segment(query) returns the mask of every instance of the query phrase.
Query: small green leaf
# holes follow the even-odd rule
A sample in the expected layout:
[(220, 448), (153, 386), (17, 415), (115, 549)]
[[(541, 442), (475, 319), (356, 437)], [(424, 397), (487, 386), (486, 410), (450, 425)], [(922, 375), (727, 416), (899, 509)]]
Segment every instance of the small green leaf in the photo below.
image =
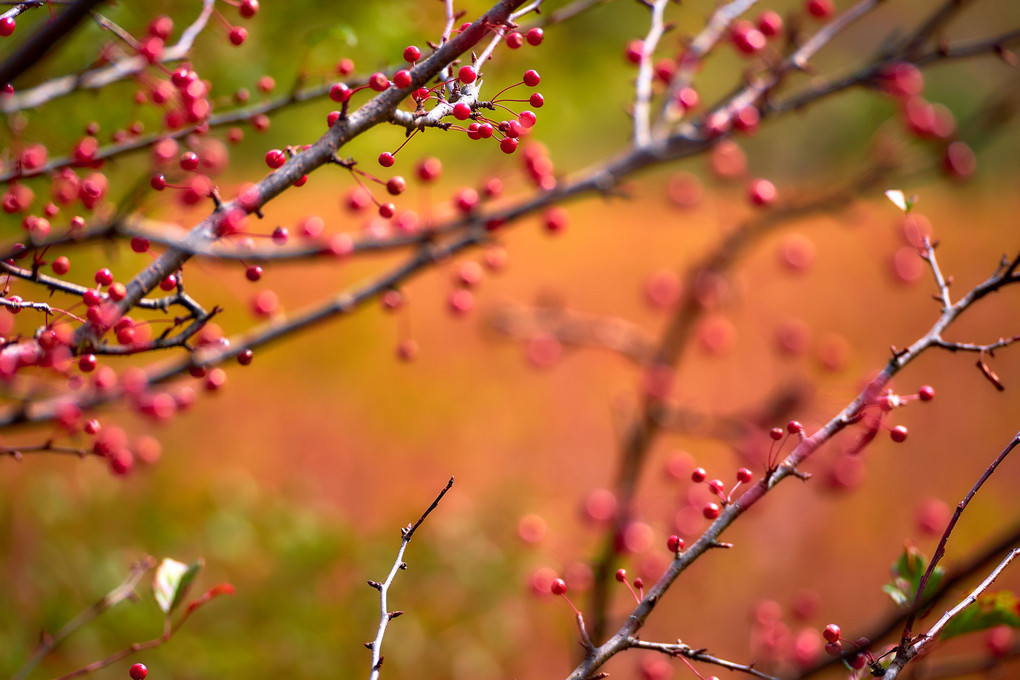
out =
[(154, 596), (160, 609), (168, 615), (183, 601), (192, 583), (204, 564), (201, 560), (189, 566), (169, 558), (165, 558), (160, 564), (155, 573), (153, 584)]
[(1009, 591), (1002, 591), (994, 593), (986, 593), (979, 596), (976, 603), (967, 608), (948, 622), (941, 632), (940, 636), (943, 640), (965, 634), (984, 630), (1001, 625), (1007, 625), (1013, 628), (1020, 628), (1020, 602), (1015, 594)]
[(889, 595), (896, 605), (901, 607), (908, 606), (909, 602), (906, 595), (894, 584), (890, 583), (883, 586), (882, 590)]
[[(893, 564), (891, 568), (893, 580), (884, 586), (883, 590), (900, 606), (910, 606), (916, 597), (920, 582), (927, 567), (927, 558), (913, 545), (907, 544), (901, 554)], [(925, 587), (926, 592), (934, 592), (942, 581), (945, 573), (944, 568), (936, 567), (933, 571)]]

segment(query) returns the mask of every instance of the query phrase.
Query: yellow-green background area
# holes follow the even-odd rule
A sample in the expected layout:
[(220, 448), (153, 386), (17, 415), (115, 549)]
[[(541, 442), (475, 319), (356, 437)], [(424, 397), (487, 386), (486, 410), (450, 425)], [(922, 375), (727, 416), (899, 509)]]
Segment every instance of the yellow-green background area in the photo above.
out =
[[(160, 427), (120, 407), (99, 417), (162, 441), (162, 459), (122, 480), (98, 461), (39, 456), (0, 460), (0, 677), (14, 675), (43, 631), (54, 631), (117, 584), (141, 554), (207, 561), (196, 590), (229, 580), (238, 591), (200, 610), (167, 646), (139, 655), (153, 678), (355, 677), (368, 674), (369, 656), (361, 644), (376, 634), (378, 598), (364, 581), (384, 577), (399, 546), (399, 527), (416, 518), (452, 473), (458, 483), (411, 543), (390, 604), (408, 613), (393, 623), (386, 641), (386, 678), (562, 678), (578, 656), (573, 615), (562, 601), (529, 594), (525, 577), (540, 565), (560, 570), (594, 555), (602, 535), (579, 518), (585, 494), (612, 484), (622, 424), (635, 407), (641, 377), (632, 362), (603, 350), (567, 350), (558, 365), (540, 371), (528, 363), (523, 345), (492, 332), (485, 317), (503, 304), (556, 299), (574, 310), (626, 318), (657, 334), (667, 317), (644, 302), (643, 283), (654, 270), (685, 270), (750, 213), (741, 184), (715, 181), (700, 158), (627, 180), (631, 199), (574, 202), (566, 234), (550, 238), (532, 218), (500, 235), (511, 259), (505, 272), (485, 278), (468, 318), (451, 318), (444, 304), (459, 262), (480, 257), (477, 251), (440, 264), (405, 288), (409, 305), (396, 317), (372, 306), (257, 353), (252, 367), (230, 367), (228, 387)], [(734, 549), (709, 553), (676, 583), (643, 632), (645, 640), (682, 640), (743, 662), (753, 660), (751, 610), (764, 599), (778, 601), (793, 632), (835, 621), (853, 638), (892, 608), (880, 588), (906, 539), (931, 552), (933, 540), (916, 529), (916, 508), (929, 497), (954, 505), (1019, 426), (1020, 350), (998, 352), (991, 364), (1008, 388), (1000, 394), (976, 370), (973, 356), (931, 352), (896, 378), (894, 388), (905, 395), (931, 383), (938, 397), (893, 413), (889, 422), (910, 427), (908, 441), (897, 446), (883, 433), (863, 455), (865, 478), (853, 491), (836, 492), (824, 481), (856, 431), (823, 448), (807, 466), (812, 482), (788, 481), (725, 534)], [(847, 210), (792, 223), (755, 245), (732, 280), (733, 295), (722, 312), (735, 325), (737, 342), (723, 357), (692, 347), (679, 371), (675, 398), (681, 407), (712, 413), (735, 412), (783, 384), (809, 383), (813, 397), (797, 416), (811, 431), (839, 410), (898, 348), (921, 335), (939, 313), (929, 275), (908, 286), (891, 276), (890, 258), (903, 244), (897, 211), (877, 190)], [(438, 38), (443, 18), (440, 2), (263, 2), (244, 47), (234, 49), (214, 24), (197, 43), (193, 63), (213, 84), (219, 111), (234, 90), (270, 73), (284, 91), (302, 74), (319, 83), (340, 56), (354, 58), (362, 74), (399, 62), (403, 46)], [(635, 2), (613, 2), (548, 31), (542, 47), (500, 52), (483, 74), (492, 92), (537, 67), (546, 101), (535, 130), (561, 172), (574, 171), (627, 145), (634, 70), (622, 60), (624, 45), (647, 31), (648, 12)], [(873, 91), (855, 90), (764, 126), (745, 146), (751, 175), (773, 178), (782, 197), (812, 194), (843, 182), (870, 162), (876, 131), (904, 141), (910, 158), (936, 158), (937, 145), (907, 139), (897, 119), (897, 104)], [(900, 183), (934, 224), (942, 265), (957, 295), (990, 274), (1001, 255), (1020, 246), (1016, 123), (992, 137), (985, 126), (960, 132), (979, 152), (979, 176), (963, 185), (929, 172)], [(349, 263), (309, 262), (269, 266), (262, 282), (249, 284), (240, 265), (188, 264), (188, 288), (203, 304), (227, 308), (218, 321), (229, 332), (247, 327), (253, 293), (272, 287), (291, 311), (384, 270), (400, 258), (386, 255)], [(683, 449), (728, 484), (740, 462), (729, 444), (669, 433), (656, 441), (642, 482), (638, 513), (656, 532), (649, 554), (620, 558), (634, 576), (651, 554), (661, 561), (674, 515), (689, 487), (662, 474), (670, 453)], [(528, 191), (517, 160), (454, 133), (430, 131), (400, 152), (395, 170), (405, 174), (427, 153), (444, 159), (444, 180), (427, 191), (412, 185), (401, 206), (443, 204), (455, 188), (500, 175), (511, 194)], [(161, 631), (160, 618), (145, 583), (138, 602), (123, 604), (79, 632), (49, 656), (31, 677), (56, 677)], [(107, 134), (139, 117), (154, 130), (154, 112), (132, 110), (129, 82), (100, 95), (79, 94), (28, 114), (27, 138), (63, 151), (93, 119)], [(927, 72), (925, 96), (949, 107), (962, 125), (990, 99), (1017, 88), (1016, 71), (992, 57), (935, 67)], [(332, 103), (319, 100), (281, 112), (262, 136), (247, 127), (221, 187), (263, 177), (265, 150), (317, 140)], [(352, 180), (338, 168), (324, 168), (266, 208), (266, 229), (320, 213), (332, 232), (362, 228), (339, 204)], [(1017, 520), (1018, 461), (1009, 460), (973, 503), (949, 546), (950, 565)], [(813, 60), (822, 73), (849, 73), (900, 28), (916, 25), (930, 2), (889, 2)], [(1020, 289), (992, 296), (948, 334), (951, 339), (986, 343), (1020, 331)], [(975, 3), (946, 37), (971, 39), (1020, 24), (1019, 8), (1002, 0)], [(125, 280), (149, 260), (121, 246), (71, 250), (72, 280), (83, 281), (105, 264)], [(707, 101), (736, 87), (749, 63), (722, 46), (696, 81)], [(179, 29), (198, 12), (198, 2), (120, 3), (108, 15), (138, 34), (156, 11), (171, 13)], [(101, 33), (90, 25), (25, 80), (26, 85), (93, 59)], [(697, 208), (681, 212), (665, 198), (667, 177), (681, 169), (705, 179), (705, 198)], [(774, 329), (789, 317), (803, 319), (813, 330), (806, 355), (790, 360), (774, 351)], [(778, 264), (777, 251), (791, 234), (805, 234), (817, 250), (813, 268), (796, 276)], [(701, 26), (711, 3), (693, 2), (669, 8), (676, 27), (665, 39), (665, 55)], [(402, 131), (380, 126), (344, 151), (374, 171), (376, 154), (400, 144)], [(107, 164), (114, 198), (150, 172), (144, 155)], [(844, 371), (823, 371), (816, 356), (825, 336), (843, 336), (853, 347)], [(206, 209), (181, 214), (167, 194), (145, 197), (146, 213), (191, 226)], [(538, 546), (523, 545), (516, 533), (520, 516), (544, 516), (550, 532)], [(421, 344), (420, 358), (408, 365), (393, 358), (397, 339), (407, 333)], [(0, 43), (4, 55), (46, 15), (39, 9), (19, 19), (18, 33)], [(642, 655), (632, 652), (609, 664), (614, 677), (636, 677)], [(790, 607), (808, 591), (822, 600), (817, 614), (797, 621)], [(50, 429), (0, 433), (5, 444), (40, 442)], [(629, 611), (630, 596), (620, 585), (611, 604), (615, 622)], [(124, 679), (129, 660), (95, 674)], [(4, 215), (3, 234), (12, 238), (21, 225)], [(24, 311), (17, 321), (27, 332), (39, 319)], [(456, 3), (473, 19), (485, 5)], [(675, 677), (693, 677), (677, 663)]]

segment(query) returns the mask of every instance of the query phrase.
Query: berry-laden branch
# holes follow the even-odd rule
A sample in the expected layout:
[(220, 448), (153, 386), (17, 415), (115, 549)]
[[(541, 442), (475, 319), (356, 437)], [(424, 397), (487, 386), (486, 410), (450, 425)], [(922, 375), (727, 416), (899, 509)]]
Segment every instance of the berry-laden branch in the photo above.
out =
[[(84, 89), (100, 89), (108, 85), (143, 72), (151, 64), (141, 55), (136, 54), (124, 57), (108, 65), (78, 74), (58, 77), (24, 90), (18, 90), (13, 94), (0, 98), (0, 112), (7, 114), (35, 108), (60, 97)], [(164, 47), (159, 54), (159, 63), (169, 63), (184, 59), (192, 49), (195, 40), (205, 27), (215, 7), (215, 0), (202, 0), (202, 10), (196, 20), (183, 31), (179, 40), (173, 45)]]
[(589, 677), (611, 658), (628, 647), (628, 640), (636, 635), (662, 597), (679, 575), (696, 560), (719, 543), (719, 537), (732, 523), (789, 476), (803, 477), (798, 467), (839, 432), (858, 422), (864, 409), (874, 405), (891, 379), (912, 361), (936, 344), (935, 339), (964, 312), (985, 296), (1020, 280), (1015, 274), (1020, 258), (1019, 253), (1014, 260), (1003, 263), (992, 276), (972, 289), (954, 305), (944, 311), (928, 332), (905, 350), (894, 355), (879, 374), (838, 414), (811, 436), (804, 436), (785, 460), (732, 502), (728, 502), (698, 540), (677, 555), (664, 573), (613, 635), (584, 659), (568, 676), (569, 680), (583, 680)]
[(417, 529), (437, 506), (448, 491), (453, 487), (454, 477), (452, 476), (430, 505), (415, 522), (401, 529), (401, 543), (394, 563), (386, 579), (382, 582), (368, 581), (368, 585), (378, 590), (380, 594), (380, 621), (375, 639), (365, 645), (372, 651), (371, 669), (369, 680), (378, 680), (384, 657), (382, 655), (382, 645), (389, 622), (404, 613), (401, 611), (390, 611), (388, 605), (388, 598), (389, 590), (398, 572), (407, 568), (407, 564), (403, 560), (404, 553), (414, 534)]

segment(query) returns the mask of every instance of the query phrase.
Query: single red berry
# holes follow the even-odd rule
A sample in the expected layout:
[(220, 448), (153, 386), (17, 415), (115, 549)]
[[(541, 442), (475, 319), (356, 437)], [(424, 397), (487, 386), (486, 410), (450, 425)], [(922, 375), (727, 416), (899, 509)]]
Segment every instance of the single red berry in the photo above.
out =
[(256, 265), (254, 265), (247, 268), (245, 274), (246, 278), (250, 281), (254, 282), (260, 280), (263, 274), (263, 267)]
[(410, 63), (416, 62), (421, 56), (421, 52), (419, 48), (413, 45), (404, 48), (403, 55), (404, 60)]
[(740, 468), (737, 472), (737, 480), (741, 483), (746, 483), (750, 482), (753, 477), (751, 470), (744, 468)]
[(837, 640), (836, 642), (832, 642), (826, 643), (824, 648), (826, 653), (831, 656), (840, 656), (842, 652), (842, 643)]
[(518, 139), (508, 136), (501, 140), (500, 147), (503, 152), (507, 154), (511, 154), (515, 152), (518, 146)]
[(777, 427), (771, 429), (769, 435), (772, 440), (777, 441), (783, 438), (784, 434), (783, 430)]
[(16, 26), (16, 22), (14, 18), (9, 17), (0, 18), (0, 37), (8, 37), (14, 33)]
[(530, 105), (535, 108), (541, 108), (544, 104), (544, 96), (540, 93), (532, 93), (529, 99)]
[(88, 289), (82, 294), (83, 303), (89, 308), (97, 306), (102, 300), (102, 294), (94, 289)]
[(433, 157), (429, 157), (422, 160), (417, 167), (417, 176), (423, 181), (427, 182), (437, 180), (440, 176), (442, 172), (442, 162), (438, 159)]
[(515, 31), (510, 33), (506, 36), (506, 42), (507, 46), (511, 49), (516, 49), (522, 46), (524, 42), (524, 37), (520, 33)]
[(813, 17), (819, 19), (827, 19), (834, 15), (835, 11), (833, 0), (807, 0), (806, 5), (807, 12)]
[(636, 64), (640, 64), (643, 55), (644, 47), (644, 42), (641, 40), (633, 40), (627, 43), (624, 53), (625, 59), (631, 63)]
[(711, 502), (705, 505), (703, 509), (703, 514), (706, 519), (714, 520), (714, 519), (718, 518), (721, 512), (721, 507), (717, 503)]
[(378, 209), (378, 213), (381, 217), (385, 219), (389, 219), (393, 217), (396, 213), (396, 207), (394, 203), (384, 203), (379, 205)]
[(172, 291), (177, 285), (177, 279), (175, 275), (171, 274), (162, 280), (159, 285), (160, 288), (165, 291)]
[(696, 483), (700, 483), (704, 481), (707, 477), (707, 473), (704, 468), (698, 467), (693, 470), (691, 475), (692, 481)]
[(285, 245), (289, 239), (289, 230), (285, 227), (279, 226), (274, 229), (271, 235), (271, 239), (275, 245)]
[(243, 0), (239, 6), (239, 12), (242, 17), (247, 18), (252, 18), (259, 11), (259, 4), (258, 0)]
[(458, 73), (458, 79), (463, 83), (468, 84), (472, 83), (476, 80), (478, 75), (476, 70), (471, 65), (466, 65), (461, 67)]
[(69, 259), (65, 256), (60, 256), (54, 260), (51, 266), (54, 272), (58, 275), (64, 275), (68, 273), (70, 269), (70, 264)]
[(755, 179), (750, 183), (748, 191), (748, 197), (752, 204), (763, 207), (770, 205), (776, 200), (777, 194), (775, 186), (769, 181), (765, 179)]
[(626, 570), (621, 568), (616, 571), (615, 576), (616, 580), (621, 583), (626, 581)]
[(237, 359), (238, 363), (243, 366), (247, 366), (251, 364), (253, 359), (253, 351), (250, 349), (246, 349), (238, 354)]
[(467, 104), (462, 102), (457, 104), (453, 107), (453, 116), (459, 120), (467, 120), (471, 114), (471, 107)]
[(752, 134), (757, 131), (760, 120), (760, 115), (758, 109), (753, 106), (749, 106), (740, 110), (733, 119), (733, 125), (735, 129), (746, 134)]
[(140, 663), (134, 663), (129, 670), (129, 675), (132, 680), (144, 680), (147, 675), (147, 669), (145, 665)]
[(667, 549), (671, 552), (676, 553), (683, 549), (685, 545), (685, 543), (683, 539), (676, 535), (671, 535), (667, 540)]
[(783, 27), (783, 22), (781, 16), (773, 11), (769, 10), (760, 14), (756, 22), (758, 30), (767, 37), (774, 37), (782, 33)]
[(195, 171), (198, 167), (199, 163), (199, 159), (196, 153), (190, 151), (182, 154), (179, 161), (181, 169), (188, 172)]
[(355, 66), (353, 60), (345, 58), (337, 62), (336, 67), (336, 72), (340, 75), (348, 75), (354, 71)]
[(113, 282), (114, 278), (112, 272), (107, 268), (102, 268), (96, 272), (94, 278), (95, 282), (102, 286), (108, 286)]
[(345, 83), (339, 82), (341, 83), (335, 83), (330, 89), (329, 95), (332, 100), (339, 103), (345, 102), (349, 100), (351, 92), (350, 88)]
[(284, 152), (277, 149), (273, 149), (266, 153), (265, 160), (268, 167), (275, 169), (282, 167), (286, 162), (286, 156)]
[(933, 386), (925, 385), (920, 388), (918, 392), (918, 396), (921, 401), (930, 401), (934, 398), (935, 394)]
[(543, 42), (544, 36), (544, 32), (542, 28), (535, 27), (529, 30), (526, 35), (526, 39), (529, 44), (533, 46), (538, 46)]
[(530, 128), (534, 126), (537, 121), (537, 117), (532, 111), (522, 111), (518, 117), (519, 124), (524, 128)]
[(378, 159), (378, 163), (383, 167), (392, 167), (395, 162), (395, 158), (393, 154), (389, 152), (384, 152), (379, 155)]
[(386, 186), (388, 193), (392, 195), (398, 195), (404, 192), (406, 188), (406, 180), (400, 176), (396, 176), (387, 181)]
[(709, 489), (718, 496), (722, 497), (724, 494), (724, 484), (720, 479), (716, 479), (709, 482), (708, 485)]
[(791, 420), (787, 425), (787, 430), (790, 434), (794, 434), (803, 432), (803, 426), (800, 422), (795, 420)]
[(907, 437), (908, 431), (905, 426), (900, 425), (895, 427), (891, 429), (890, 434), (893, 441), (899, 443), (903, 442)]
[(543, 216), (543, 223), (546, 230), (552, 233), (561, 233), (567, 228), (569, 221), (568, 213), (561, 207), (557, 206), (547, 210)]
[(764, 48), (767, 42), (764, 34), (748, 21), (744, 20), (735, 23), (731, 29), (730, 36), (734, 44), (741, 53), (747, 55), (755, 54)]
[(699, 102), (699, 96), (696, 90), (690, 87), (686, 87), (681, 89), (677, 92), (674, 100), (676, 104), (686, 112), (696, 107)]
[(275, 79), (270, 76), (262, 76), (257, 82), (257, 86), (259, 90), (265, 93), (271, 92), (275, 87)]
[(555, 595), (562, 595), (566, 593), (567, 587), (565, 582), (562, 578), (557, 578), (551, 583), (550, 587), (550, 591)]
[(540, 83), (541, 79), (540, 75), (535, 69), (530, 69), (524, 73), (523, 80), (524, 84), (530, 87), (536, 87)]
[(389, 88), (389, 80), (384, 73), (378, 72), (369, 77), (369, 85), (374, 91), (381, 92)]
[(457, 192), (454, 197), (454, 203), (457, 209), (464, 213), (470, 213), (476, 208), (480, 200), (477, 191), (471, 188), (464, 188)]
[(86, 354), (79, 357), (78, 363), (79, 369), (83, 372), (92, 372), (98, 366), (98, 360), (94, 354)]
[(138, 253), (143, 253), (148, 251), (151, 244), (149, 240), (143, 237), (132, 237), (130, 244), (132, 251)]
[(841, 628), (836, 624), (828, 624), (824, 629), (822, 634), (825, 640), (830, 643), (836, 643), (841, 638)]
[(330, 112), (327, 116), (327, 124), (329, 128), (332, 128), (337, 121), (339, 120), (341, 115), (339, 111), (334, 110)]
[(412, 77), (409, 70), (398, 70), (394, 75), (393, 80), (394, 85), (399, 88), (402, 89), (410, 86), (412, 81)]
[(229, 41), (235, 46), (240, 46), (245, 42), (248, 36), (248, 31), (244, 27), (236, 26), (230, 30), (228, 35)]

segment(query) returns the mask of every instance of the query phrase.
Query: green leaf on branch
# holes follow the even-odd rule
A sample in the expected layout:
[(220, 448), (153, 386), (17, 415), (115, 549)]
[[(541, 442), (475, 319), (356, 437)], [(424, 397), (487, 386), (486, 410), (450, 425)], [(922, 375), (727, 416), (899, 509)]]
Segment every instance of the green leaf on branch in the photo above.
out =
[[(916, 597), (919, 586), (927, 566), (927, 558), (914, 546), (908, 543), (902, 553), (893, 564), (891, 569), (893, 578), (891, 582), (883, 586), (883, 592), (887, 593), (898, 606), (907, 607), (911, 605)], [(926, 592), (934, 592), (938, 587), (945, 574), (943, 567), (935, 567), (925, 587)]]
[(949, 621), (942, 630), (940, 636), (943, 640), (965, 634), (988, 629), (1001, 625), (1005, 625), (1015, 628), (1020, 628), (1020, 602), (1015, 594), (1010, 591), (1002, 591), (994, 593), (985, 593), (979, 596), (976, 602)]
[(159, 607), (166, 614), (170, 614), (184, 599), (203, 564), (201, 560), (189, 565), (177, 561), (166, 557), (160, 564), (156, 571), (153, 582), (154, 596)]

